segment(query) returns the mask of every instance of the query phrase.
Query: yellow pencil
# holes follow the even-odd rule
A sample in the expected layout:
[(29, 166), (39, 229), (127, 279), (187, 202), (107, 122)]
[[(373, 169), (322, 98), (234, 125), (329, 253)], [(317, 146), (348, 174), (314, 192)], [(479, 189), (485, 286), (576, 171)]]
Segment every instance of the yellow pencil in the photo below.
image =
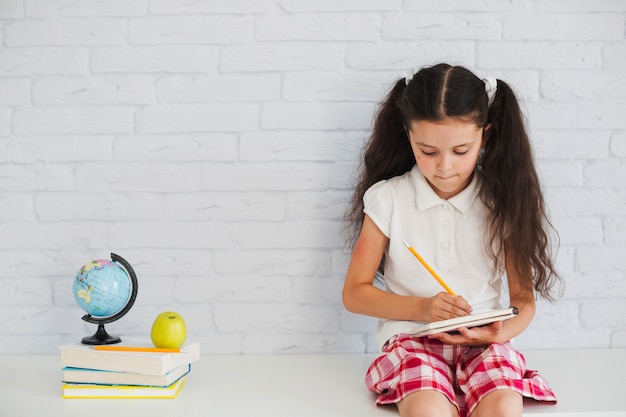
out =
[(420, 262), (428, 271), (439, 283), (450, 295), (457, 296), (454, 292), (443, 280), (417, 252), (407, 241), (403, 240), (403, 242), (409, 250)]
[(107, 351), (134, 352), (146, 352), (169, 353), (179, 353), (182, 351), (178, 348), (165, 348), (139, 347), (125, 346), (103, 345), (98, 345), (92, 347), (96, 350)]

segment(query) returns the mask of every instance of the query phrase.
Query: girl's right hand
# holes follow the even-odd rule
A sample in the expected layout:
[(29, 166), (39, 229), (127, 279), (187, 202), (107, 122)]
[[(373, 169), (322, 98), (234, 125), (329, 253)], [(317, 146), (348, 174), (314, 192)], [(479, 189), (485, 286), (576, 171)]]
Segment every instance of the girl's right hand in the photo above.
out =
[(426, 302), (423, 305), (423, 314), (426, 319), (425, 322), (432, 322), (450, 319), (471, 314), (472, 308), (466, 300), (461, 296), (455, 296), (451, 295), (446, 292), (441, 292), (430, 298), (425, 299)]
[(471, 306), (462, 297), (452, 296), (444, 292), (430, 298), (417, 297), (409, 295), (399, 295), (380, 288), (374, 285), (375, 276), (388, 244), (389, 240), (376, 225), (369, 216), (365, 215), (360, 234), (353, 251), (343, 288), (342, 297), (344, 305), (349, 312), (392, 320), (427, 322), (438, 321), (469, 314), (472, 310)]

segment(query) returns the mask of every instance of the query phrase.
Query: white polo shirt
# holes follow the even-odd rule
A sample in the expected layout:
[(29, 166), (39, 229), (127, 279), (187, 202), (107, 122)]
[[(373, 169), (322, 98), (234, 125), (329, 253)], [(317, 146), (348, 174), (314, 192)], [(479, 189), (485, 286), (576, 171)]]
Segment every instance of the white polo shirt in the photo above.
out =
[[(493, 263), (485, 249), (485, 220), (487, 209), (478, 196), (481, 184), (479, 176), (475, 174), (470, 184), (457, 195), (447, 200), (441, 198), (436, 194), (415, 164), (412, 170), (401, 176), (378, 182), (368, 189), (364, 196), (364, 211), (390, 240), (386, 250), (386, 262), (384, 270), (386, 289), (397, 294), (430, 297), (444, 290), (405, 246), (403, 240), (408, 241), (456, 294), (464, 297), (476, 312), (500, 307), (501, 276), (493, 276)], [(380, 319), (376, 335), (377, 342), (381, 348), (389, 338), (398, 333), (410, 333), (423, 323), (417, 322)]]

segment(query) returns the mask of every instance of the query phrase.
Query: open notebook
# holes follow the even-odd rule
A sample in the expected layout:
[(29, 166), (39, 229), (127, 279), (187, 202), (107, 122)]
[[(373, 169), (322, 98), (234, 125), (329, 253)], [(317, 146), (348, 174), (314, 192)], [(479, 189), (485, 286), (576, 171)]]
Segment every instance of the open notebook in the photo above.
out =
[(514, 317), (518, 314), (518, 310), (515, 306), (509, 308), (499, 309), (446, 320), (439, 321), (426, 324), (419, 328), (412, 334), (415, 336), (426, 336), (432, 334), (453, 331), (461, 327), (475, 327), (485, 325), (497, 321), (503, 321)]

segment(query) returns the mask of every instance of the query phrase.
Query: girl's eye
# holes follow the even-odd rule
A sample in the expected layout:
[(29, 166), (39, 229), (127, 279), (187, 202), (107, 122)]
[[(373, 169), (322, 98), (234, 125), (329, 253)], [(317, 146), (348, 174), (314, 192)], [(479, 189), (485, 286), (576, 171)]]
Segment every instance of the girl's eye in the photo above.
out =
[[(426, 156), (433, 156), (437, 153), (433, 151), (430, 152), (422, 150), (422, 154)], [(466, 150), (464, 151), (454, 151), (454, 154), (459, 156), (467, 154), (468, 151)]]

